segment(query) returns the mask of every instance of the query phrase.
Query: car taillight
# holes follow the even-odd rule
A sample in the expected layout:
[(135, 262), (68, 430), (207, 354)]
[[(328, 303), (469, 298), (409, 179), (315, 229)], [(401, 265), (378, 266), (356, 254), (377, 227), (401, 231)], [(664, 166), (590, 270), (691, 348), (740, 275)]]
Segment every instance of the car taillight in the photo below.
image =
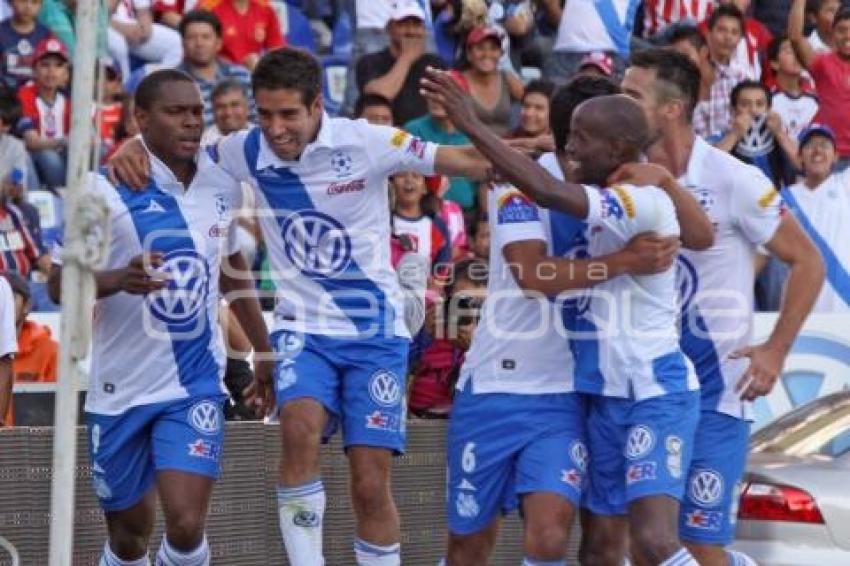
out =
[(738, 519), (745, 520), (779, 521), (817, 524), (824, 524), (824, 520), (815, 500), (808, 492), (791, 486), (761, 483), (750, 483), (745, 488), (741, 495)]

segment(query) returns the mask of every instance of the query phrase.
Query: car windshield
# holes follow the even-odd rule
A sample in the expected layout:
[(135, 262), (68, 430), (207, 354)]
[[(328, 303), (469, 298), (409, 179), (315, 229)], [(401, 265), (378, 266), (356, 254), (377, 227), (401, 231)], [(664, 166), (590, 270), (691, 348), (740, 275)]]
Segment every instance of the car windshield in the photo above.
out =
[(850, 452), (850, 393), (844, 392), (825, 397), (793, 410), (754, 434), (751, 440), (752, 451), (768, 452), (799, 456), (818, 455), (836, 458)]

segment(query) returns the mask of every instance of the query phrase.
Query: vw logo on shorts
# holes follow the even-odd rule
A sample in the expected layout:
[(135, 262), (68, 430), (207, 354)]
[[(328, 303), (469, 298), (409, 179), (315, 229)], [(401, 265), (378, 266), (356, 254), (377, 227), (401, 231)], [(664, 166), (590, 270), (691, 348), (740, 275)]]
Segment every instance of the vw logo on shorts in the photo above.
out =
[(655, 435), (649, 428), (643, 425), (638, 425), (631, 428), (626, 443), (626, 457), (630, 459), (639, 459), (648, 455), (652, 450), (655, 444)]
[(570, 450), (570, 454), (573, 461), (580, 471), (584, 473), (587, 469), (588, 459), (588, 452), (585, 444), (579, 440), (575, 440), (572, 444)]
[(402, 389), (398, 378), (393, 372), (382, 370), (373, 374), (369, 383), (369, 390), (371, 398), (378, 404), (387, 407), (396, 406), (401, 399), (402, 395)]
[(194, 321), (205, 307), (209, 289), (209, 268), (204, 257), (194, 250), (182, 249), (166, 253), (160, 271), (166, 275), (168, 280), (166, 287), (160, 291), (148, 295), (147, 300), (152, 316), (170, 325), (183, 325)]
[(291, 214), (283, 223), (282, 232), (285, 253), (291, 264), (306, 276), (320, 278), (331, 277), (345, 271), (351, 261), (352, 251), (352, 243), (344, 227), (335, 219), (325, 214), (312, 210), (307, 210)]
[(209, 401), (203, 401), (194, 405), (190, 410), (188, 419), (189, 423), (194, 429), (200, 433), (210, 435), (218, 433), (221, 427), (221, 415), (219, 407), (215, 404)]
[(691, 499), (695, 502), (707, 506), (715, 506), (720, 502), (723, 492), (723, 480), (719, 473), (713, 470), (701, 470), (692, 476), (689, 490)]
[(679, 295), (679, 301), (680, 307), (683, 312), (688, 310), (692, 301), (698, 290), (698, 276), (695, 268), (691, 262), (680, 254), (677, 259), (676, 268), (676, 284)]

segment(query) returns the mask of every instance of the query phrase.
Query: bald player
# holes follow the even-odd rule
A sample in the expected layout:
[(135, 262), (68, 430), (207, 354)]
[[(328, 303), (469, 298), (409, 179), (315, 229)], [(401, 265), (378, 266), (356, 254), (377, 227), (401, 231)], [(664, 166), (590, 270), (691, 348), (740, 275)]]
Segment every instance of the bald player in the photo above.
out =
[[(601, 283), (583, 297), (575, 325), (583, 339), (570, 341), (576, 358), (575, 389), (586, 395), (588, 411), (587, 436), (591, 460), (586, 506), (594, 518), (628, 521), (633, 557), (638, 565), (680, 566), (697, 564), (677, 537), (677, 520), (699, 412), (698, 384), (693, 368), (678, 346), (675, 270), (671, 269), (655, 275), (617, 278)], [(661, 167), (652, 178), (637, 172), (634, 166), (650, 139), (647, 119), (637, 103), (620, 95), (595, 98), (580, 105), (573, 114), (566, 153), (572, 164), (575, 183), (559, 181), (527, 157), (514, 152), (493, 135), (476, 118), (462, 92), (439, 72), (431, 72), (423, 85), (426, 95), (444, 106), (452, 120), (497, 167), (498, 172), (542, 206), (566, 212), (587, 222), (588, 253), (592, 257), (615, 252), (637, 233), (651, 231), (663, 236), (679, 235), (676, 200), (681, 218), (696, 217), (700, 226), (705, 226), (705, 218), (698, 206)], [(606, 185), (628, 176), (634, 185)], [(698, 245), (712, 245), (710, 230)]]

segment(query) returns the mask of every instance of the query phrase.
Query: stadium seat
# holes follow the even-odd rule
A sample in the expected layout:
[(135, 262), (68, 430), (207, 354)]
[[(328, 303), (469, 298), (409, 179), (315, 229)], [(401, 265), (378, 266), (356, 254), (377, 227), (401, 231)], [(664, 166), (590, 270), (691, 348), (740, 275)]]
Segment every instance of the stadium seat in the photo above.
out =
[(347, 79), (347, 71), (349, 60), (347, 57), (329, 56), (322, 59), (324, 75), (323, 86), (323, 96), (326, 111), (331, 115), (337, 115), (341, 108), (343, 102)]
[(353, 32), (352, 19), (348, 12), (343, 10), (339, 15), (334, 25), (333, 30), (331, 49), (333, 56), (350, 58), (352, 52), (353, 40)]
[(288, 44), (295, 47), (299, 47), (314, 53), (316, 52), (316, 46), (315, 41), (309, 20), (301, 9), (292, 2), (288, 2), (275, 1), (274, 7), (281, 25), (282, 31), (286, 38)]

